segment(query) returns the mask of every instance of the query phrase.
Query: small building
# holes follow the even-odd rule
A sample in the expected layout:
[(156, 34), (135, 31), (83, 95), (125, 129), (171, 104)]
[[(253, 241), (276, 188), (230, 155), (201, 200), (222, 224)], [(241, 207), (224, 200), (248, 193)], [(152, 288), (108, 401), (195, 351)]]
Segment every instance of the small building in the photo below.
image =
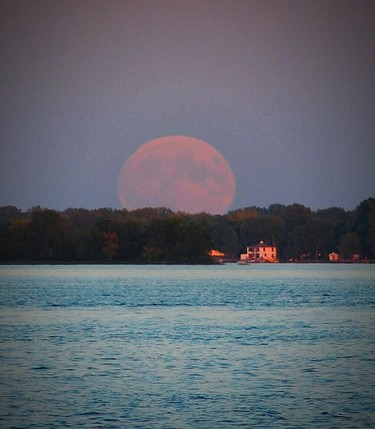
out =
[(218, 250), (212, 249), (211, 251), (210, 249), (209, 255), (215, 263), (219, 264), (223, 264), (224, 262), (223, 257), (224, 259), (225, 254), (222, 252)]
[(224, 253), (220, 251), (213, 249), (211, 251), (210, 249), (209, 256), (214, 257), (224, 257)]
[(248, 246), (245, 253), (240, 255), (240, 260), (250, 262), (267, 262), (271, 263), (278, 262), (277, 255), (277, 249), (275, 245), (270, 245), (266, 244), (262, 241), (259, 242), (261, 243), (249, 246)]
[(329, 253), (328, 257), (330, 262), (338, 262), (340, 258), (340, 255), (339, 254), (335, 252), (330, 252), (332, 253)]

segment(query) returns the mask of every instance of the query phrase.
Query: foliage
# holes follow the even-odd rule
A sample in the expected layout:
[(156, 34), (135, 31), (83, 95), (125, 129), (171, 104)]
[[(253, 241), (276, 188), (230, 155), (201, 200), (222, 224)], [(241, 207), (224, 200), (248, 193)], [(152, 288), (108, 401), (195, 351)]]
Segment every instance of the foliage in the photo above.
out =
[(144, 208), (131, 211), (106, 208), (92, 210), (70, 208), (62, 212), (36, 207), (26, 212), (12, 206), (0, 207), (0, 262), (68, 262), (85, 263), (89, 262), (150, 263), (211, 263), (208, 253), (211, 248), (220, 250), (234, 258), (238, 258), (248, 245), (263, 241), (277, 246), (280, 260), (327, 260), (330, 251), (340, 252), (343, 258), (350, 259), (356, 254), (362, 258), (375, 259), (375, 198), (369, 198), (359, 204), (355, 210), (349, 211), (336, 207), (314, 211), (300, 204), (285, 205), (273, 204), (266, 208), (251, 207), (232, 211), (225, 215), (211, 215), (203, 213), (193, 215), (182, 212), (175, 213), (166, 208)]
[(359, 254), (360, 252), (360, 242), (359, 238), (357, 234), (353, 232), (349, 232), (342, 235), (340, 241), (339, 250), (342, 257), (346, 259), (351, 259), (352, 255)]
[(102, 247), (102, 251), (103, 253), (107, 258), (109, 262), (112, 262), (113, 257), (116, 255), (118, 247), (119, 247), (117, 234), (114, 232), (106, 232), (108, 233), (104, 233), (103, 237), (104, 239), (104, 243)]

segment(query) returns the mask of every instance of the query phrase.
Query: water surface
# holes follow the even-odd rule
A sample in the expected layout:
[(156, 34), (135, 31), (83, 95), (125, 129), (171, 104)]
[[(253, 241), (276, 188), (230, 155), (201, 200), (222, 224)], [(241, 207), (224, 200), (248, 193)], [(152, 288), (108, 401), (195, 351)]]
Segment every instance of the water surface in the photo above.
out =
[(0, 428), (56, 428), (65, 427), (106, 428), (280, 428), (375, 428), (375, 265), (298, 265), (286, 264), (241, 266), (228, 264), (221, 266), (0, 266)]

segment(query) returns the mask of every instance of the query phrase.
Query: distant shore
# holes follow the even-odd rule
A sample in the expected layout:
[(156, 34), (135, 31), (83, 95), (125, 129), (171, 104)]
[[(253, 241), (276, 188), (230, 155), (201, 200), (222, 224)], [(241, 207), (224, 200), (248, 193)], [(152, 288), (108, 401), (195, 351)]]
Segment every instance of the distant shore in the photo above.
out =
[[(79, 265), (85, 265), (89, 266), (96, 265), (110, 266), (121, 265), (154, 266), (173, 265), (190, 266), (207, 265), (224, 265), (231, 264), (233, 265), (238, 264), (237, 260), (207, 263), (183, 263), (161, 262), (126, 262), (116, 261), (108, 262), (100, 261), (96, 262), (58, 261), (0, 261), (0, 266), (28, 265), (32, 266), (35, 265), (49, 265), (53, 266), (64, 265), (70, 265), (74, 266)], [(304, 261), (297, 261), (280, 261), (276, 263), (261, 262), (257, 262), (245, 264), (250, 266), (255, 265), (263, 265), (296, 264), (306, 264), (343, 265), (352, 265), (375, 264), (375, 260), (358, 260), (354, 261), (350, 260), (344, 260), (335, 262), (318, 260)]]

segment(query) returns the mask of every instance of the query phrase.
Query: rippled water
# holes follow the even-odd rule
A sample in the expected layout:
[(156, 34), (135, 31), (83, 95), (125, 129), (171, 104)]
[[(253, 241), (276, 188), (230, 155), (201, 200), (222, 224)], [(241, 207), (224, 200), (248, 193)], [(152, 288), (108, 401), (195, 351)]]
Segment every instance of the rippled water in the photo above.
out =
[(7, 428), (228, 428), (375, 428), (375, 265), (261, 265), (241, 266), (228, 264), (223, 266), (1, 266), (0, 274), (0, 428)]

